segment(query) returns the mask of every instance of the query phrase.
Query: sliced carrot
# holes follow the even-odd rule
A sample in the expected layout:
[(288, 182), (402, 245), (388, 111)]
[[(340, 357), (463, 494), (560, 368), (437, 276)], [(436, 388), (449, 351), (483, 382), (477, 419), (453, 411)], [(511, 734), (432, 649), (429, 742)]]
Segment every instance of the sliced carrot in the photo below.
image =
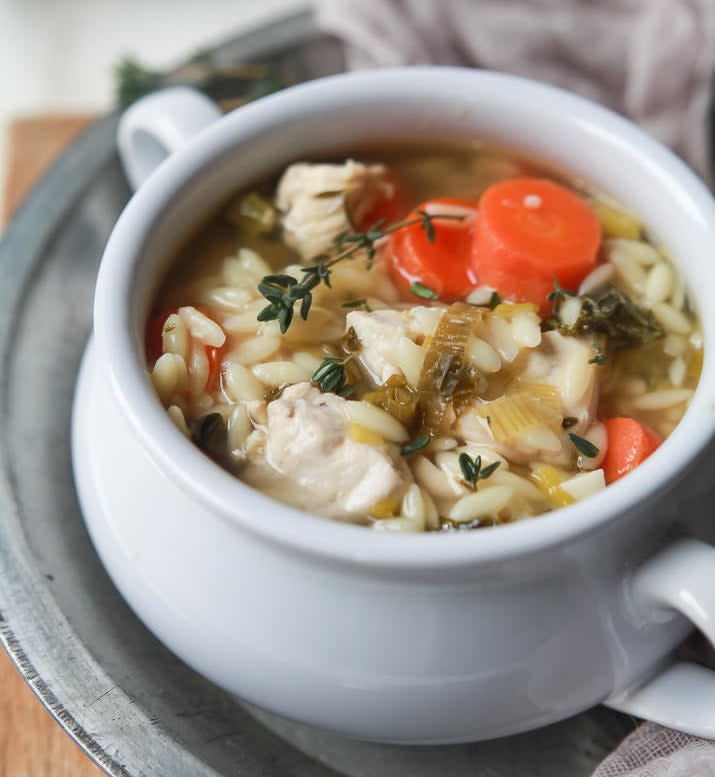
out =
[(409, 290), (416, 281), (434, 290), (441, 301), (453, 301), (464, 298), (476, 284), (475, 275), (471, 262), (473, 235), (477, 212), (477, 203), (472, 200), (449, 197), (441, 197), (424, 202), (408, 215), (407, 219), (418, 218), (420, 209), (433, 216), (442, 213), (465, 216), (463, 220), (433, 220), (434, 240), (430, 240), (425, 228), (418, 223), (391, 233), (387, 248), (387, 265), (392, 278), (406, 299), (415, 301), (416, 297)]
[[(163, 328), (167, 318), (171, 315), (178, 312), (178, 308), (174, 307), (165, 310), (150, 319), (145, 330), (145, 353), (148, 364), (152, 366), (163, 353)], [(219, 379), (222, 359), (226, 344), (220, 347), (204, 346), (208, 363), (208, 371), (207, 388), (210, 392), (217, 388)], [(201, 309), (203, 313), (207, 313), (199, 305), (196, 309)]]
[(609, 484), (619, 479), (634, 469), (649, 457), (659, 446), (661, 441), (652, 430), (632, 418), (626, 417), (616, 417), (605, 421), (608, 443), (603, 463), (605, 481)]
[(587, 203), (566, 188), (550, 180), (534, 178), (515, 178), (496, 183), (485, 191), (479, 203), (479, 217), (475, 232), (473, 262), (479, 284), (496, 288), (502, 297), (515, 301), (536, 303), (545, 314), (548, 308), (546, 297), (553, 289), (555, 278), (563, 288), (575, 289), (595, 266), (601, 237), (599, 221)]

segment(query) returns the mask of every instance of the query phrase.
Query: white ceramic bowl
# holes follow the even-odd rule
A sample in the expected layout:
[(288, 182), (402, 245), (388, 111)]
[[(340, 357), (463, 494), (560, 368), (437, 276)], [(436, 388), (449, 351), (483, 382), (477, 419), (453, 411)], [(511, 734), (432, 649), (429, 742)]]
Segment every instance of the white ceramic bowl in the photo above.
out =
[[(671, 650), (695, 622), (712, 640), (715, 636), (715, 550), (691, 539), (666, 544), (670, 528), (678, 518), (662, 497), (712, 436), (715, 424), (715, 209), (709, 192), (678, 158), (621, 117), (563, 91), (509, 76), (447, 68), (415, 68), (337, 76), (289, 89), (220, 118), (205, 99), (181, 89), (146, 98), (128, 111), (120, 131), (120, 149), (135, 185), (168, 153), (208, 123), (142, 184), (118, 221), (103, 258), (96, 291), (94, 339), (82, 368), (75, 404), (73, 461), (86, 522), (103, 562), (126, 599), (157, 636), (189, 664), (230, 691), (278, 713), (356, 737), (406, 743), (451, 742), (499, 736), (549, 723), (606, 700), (617, 707), (706, 736), (715, 736), (715, 680), (706, 669), (668, 663)], [(230, 192), (289, 162), (374, 140), (434, 138), (462, 140), (493, 139), (569, 169), (627, 204), (669, 250), (688, 283), (703, 321), (706, 355), (700, 385), (682, 422), (655, 454), (628, 477), (583, 502), (536, 520), (456, 535), (391, 536), (312, 517), (260, 494), (223, 471), (180, 435), (153, 394), (143, 360), (142, 333), (152, 297), (178, 246)]]

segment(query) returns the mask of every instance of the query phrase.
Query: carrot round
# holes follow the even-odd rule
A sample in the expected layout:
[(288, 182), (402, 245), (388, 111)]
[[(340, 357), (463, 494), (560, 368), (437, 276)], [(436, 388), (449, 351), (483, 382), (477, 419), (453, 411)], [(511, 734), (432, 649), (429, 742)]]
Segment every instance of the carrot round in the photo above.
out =
[(546, 313), (548, 295), (553, 289), (555, 278), (563, 288), (575, 289), (595, 266), (601, 237), (600, 224), (590, 207), (579, 197), (566, 188), (550, 180), (534, 178), (515, 178), (496, 183), (485, 191), (479, 203), (479, 216), (475, 232), (473, 260), (479, 284), (493, 287), (505, 298), (521, 302), (534, 302)]
[(477, 203), (473, 200), (451, 197), (440, 197), (424, 202), (408, 215), (407, 219), (419, 218), (420, 209), (433, 216), (443, 213), (462, 216), (463, 220), (433, 220), (434, 239), (430, 241), (429, 236), (421, 224), (417, 223), (394, 232), (390, 236), (386, 252), (388, 269), (393, 280), (406, 299), (417, 300), (409, 291), (414, 283), (418, 282), (433, 290), (442, 301), (452, 301), (463, 299), (476, 284), (474, 271), (471, 265), (471, 256), (474, 226), (477, 215)]
[(603, 466), (606, 483), (609, 484), (619, 479), (637, 467), (659, 447), (661, 441), (654, 432), (634, 419), (627, 417), (617, 417), (605, 421), (608, 443), (602, 466)]

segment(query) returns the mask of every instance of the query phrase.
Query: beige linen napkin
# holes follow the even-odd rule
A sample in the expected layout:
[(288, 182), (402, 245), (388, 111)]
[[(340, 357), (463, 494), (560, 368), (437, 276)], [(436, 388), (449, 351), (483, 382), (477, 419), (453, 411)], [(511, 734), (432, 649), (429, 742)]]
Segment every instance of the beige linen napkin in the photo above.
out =
[[(317, 0), (319, 26), (344, 40), (350, 69), (432, 63), (477, 66), (526, 76), (567, 88), (622, 113), (676, 151), (707, 181), (712, 181), (710, 107), (715, 58), (715, 0)], [(592, 777), (715, 777), (715, 744), (650, 723), (643, 723), (597, 769)]]
[(708, 117), (715, 60), (715, 0), (317, 0), (320, 27), (345, 39), (349, 68), (354, 69), (430, 63), (471, 65), (527, 76), (569, 89), (621, 112), (677, 152), (706, 180), (711, 180), (711, 143)]

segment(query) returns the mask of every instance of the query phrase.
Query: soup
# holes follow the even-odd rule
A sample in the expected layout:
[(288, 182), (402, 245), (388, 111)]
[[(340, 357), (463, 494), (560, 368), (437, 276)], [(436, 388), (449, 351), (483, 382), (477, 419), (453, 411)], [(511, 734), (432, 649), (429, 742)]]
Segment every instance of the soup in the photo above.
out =
[(671, 432), (684, 413), (698, 380), (702, 361), (702, 333), (679, 274), (636, 217), (583, 182), (502, 149), (478, 144), (460, 147), (437, 145), (364, 148), (350, 156), (298, 163), (237, 194), (185, 244), (159, 292), (146, 332), (146, 356), (154, 388), (177, 428), (217, 462), (246, 483), (282, 501), (316, 514), (385, 531), (463, 531), (531, 518), (591, 496), (639, 466)]

